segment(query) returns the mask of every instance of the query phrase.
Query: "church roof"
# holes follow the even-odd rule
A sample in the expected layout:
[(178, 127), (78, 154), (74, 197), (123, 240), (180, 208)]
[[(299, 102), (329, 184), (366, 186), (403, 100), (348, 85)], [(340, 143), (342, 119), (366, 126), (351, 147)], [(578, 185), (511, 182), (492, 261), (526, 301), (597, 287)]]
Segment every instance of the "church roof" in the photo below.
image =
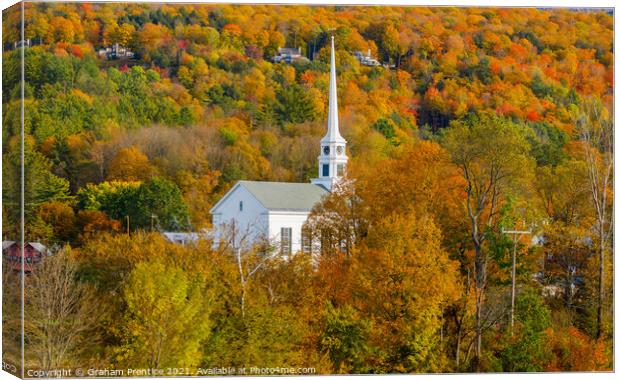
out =
[(252, 181), (239, 181), (239, 183), (252, 193), (263, 206), (269, 210), (296, 211), (310, 211), (316, 203), (320, 201), (323, 196), (329, 193), (324, 187), (318, 185), (305, 183), (272, 182)]
[[(323, 196), (330, 193), (322, 186), (313, 184), (305, 183), (271, 182), (241, 180), (229, 191), (229, 195), (237, 186), (242, 186), (254, 196), (266, 209), (276, 211), (310, 211), (315, 204), (320, 201)], [(228, 196), (224, 196), (211, 210), (215, 210)]]

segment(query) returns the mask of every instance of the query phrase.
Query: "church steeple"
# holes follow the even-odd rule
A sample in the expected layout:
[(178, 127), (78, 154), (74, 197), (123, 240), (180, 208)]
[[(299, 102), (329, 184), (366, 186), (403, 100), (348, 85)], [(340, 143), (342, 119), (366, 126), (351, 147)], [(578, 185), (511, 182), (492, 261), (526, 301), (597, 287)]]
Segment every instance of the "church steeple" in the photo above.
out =
[(331, 191), (334, 185), (343, 177), (348, 159), (346, 155), (346, 140), (341, 136), (339, 131), (338, 112), (335, 53), (334, 44), (334, 38), (332, 35), (331, 40), (330, 86), (329, 91), (329, 105), (327, 127), (327, 133), (321, 140), (321, 151), (318, 157), (318, 170), (319, 178), (313, 179), (312, 183), (321, 185)]
[(331, 52), (330, 75), (329, 100), (328, 120), (327, 127), (327, 133), (320, 142), (322, 143), (337, 142), (341, 142), (346, 144), (346, 140), (341, 136), (339, 132), (338, 109), (336, 71), (334, 41), (333, 35), (331, 38)]

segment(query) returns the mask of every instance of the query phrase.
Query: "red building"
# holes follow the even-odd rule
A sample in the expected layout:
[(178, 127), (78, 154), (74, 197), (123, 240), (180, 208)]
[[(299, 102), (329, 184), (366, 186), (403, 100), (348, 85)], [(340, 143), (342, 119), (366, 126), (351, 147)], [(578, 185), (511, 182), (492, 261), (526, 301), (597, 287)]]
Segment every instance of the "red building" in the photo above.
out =
[[(3, 241), (2, 246), (4, 265), (15, 271), (22, 271), (22, 259), (20, 246), (19, 242), (13, 241)], [(27, 273), (31, 272), (34, 265), (41, 261), (48, 251), (47, 249), (43, 244), (35, 242), (27, 242), (24, 247), (24, 260), (25, 264), (24, 271)]]

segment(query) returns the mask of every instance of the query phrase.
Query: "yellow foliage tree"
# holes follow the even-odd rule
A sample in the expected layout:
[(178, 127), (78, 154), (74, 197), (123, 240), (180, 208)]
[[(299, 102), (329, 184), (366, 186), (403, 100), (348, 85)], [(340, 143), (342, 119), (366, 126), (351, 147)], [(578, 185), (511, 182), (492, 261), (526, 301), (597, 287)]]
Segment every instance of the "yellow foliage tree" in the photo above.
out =
[(108, 167), (108, 180), (129, 181), (143, 181), (149, 179), (154, 173), (154, 169), (149, 163), (147, 156), (134, 146), (121, 149), (111, 161)]

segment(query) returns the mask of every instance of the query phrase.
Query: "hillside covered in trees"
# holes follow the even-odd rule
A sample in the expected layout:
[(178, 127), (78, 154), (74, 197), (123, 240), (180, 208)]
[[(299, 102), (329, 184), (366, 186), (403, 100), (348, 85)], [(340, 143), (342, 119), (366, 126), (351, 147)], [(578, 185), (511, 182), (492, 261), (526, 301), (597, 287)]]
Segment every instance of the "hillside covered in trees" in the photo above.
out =
[[(25, 56), (25, 191), (26, 241), (40, 241), (57, 252), (27, 278), (27, 367), (46, 370), (61, 367), (187, 367), (190, 375), (199, 367), (314, 367), (318, 373), (354, 373), (608, 370), (612, 369), (613, 301), (612, 221), (613, 197), (613, 16), (605, 12), (562, 9), (194, 5), (26, 3), (25, 48), (19, 48), (21, 15), (16, 7), (3, 12), (3, 239), (19, 239), (21, 112), (20, 54)], [(344, 186), (316, 207), (308, 223), (314, 234), (330, 241), (316, 262), (302, 254), (289, 259), (270, 256), (258, 249), (248, 252), (213, 250), (209, 241), (182, 247), (166, 242), (160, 231), (202, 231), (210, 227), (209, 208), (239, 179), (306, 182), (317, 174), (316, 159), (327, 116), (329, 36), (335, 35), (341, 133), (347, 139), (351, 161)], [(19, 356), (19, 277), (4, 271), (4, 356), (16, 363)], [(307, 60), (287, 64), (271, 62), (279, 47), (300, 47)], [(512, 252), (517, 256), (514, 326), (510, 324)], [(135, 55), (110, 59), (99, 51), (118, 44)], [(364, 66), (354, 54), (367, 51), (386, 65)], [(532, 236), (515, 241), (502, 230), (532, 230)], [(58, 313), (51, 324), (42, 310)]]

